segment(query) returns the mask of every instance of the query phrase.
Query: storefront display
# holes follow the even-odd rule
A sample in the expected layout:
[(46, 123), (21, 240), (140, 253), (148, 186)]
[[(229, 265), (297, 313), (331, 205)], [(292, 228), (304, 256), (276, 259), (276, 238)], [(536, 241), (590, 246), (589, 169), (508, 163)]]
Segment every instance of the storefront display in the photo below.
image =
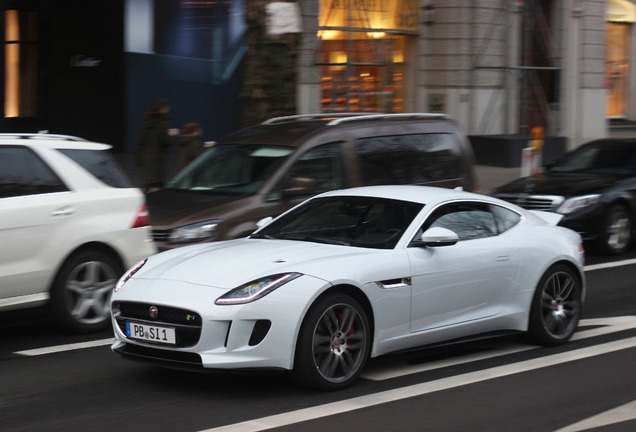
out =
[(413, 93), (414, 84), (413, 75), (414, 50), (418, 23), (418, 2), (414, 0), (321, 0), (318, 37), (320, 42), (316, 63), (320, 66), (321, 82), (321, 103), (323, 112), (404, 112), (412, 109), (410, 100), (404, 97)]

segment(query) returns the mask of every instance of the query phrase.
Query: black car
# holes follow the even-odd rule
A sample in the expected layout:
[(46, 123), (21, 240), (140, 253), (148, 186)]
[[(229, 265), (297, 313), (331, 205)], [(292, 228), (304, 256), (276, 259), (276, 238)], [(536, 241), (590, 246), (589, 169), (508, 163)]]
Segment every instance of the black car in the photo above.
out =
[(628, 249), (634, 233), (636, 210), (636, 139), (621, 138), (619, 139), (601, 139), (590, 142), (566, 154), (554, 163), (545, 167), (543, 173), (519, 179), (499, 187), (494, 191), (493, 195), (528, 209), (557, 212), (564, 215), (560, 225), (577, 231), (600, 252), (606, 254), (619, 254)]

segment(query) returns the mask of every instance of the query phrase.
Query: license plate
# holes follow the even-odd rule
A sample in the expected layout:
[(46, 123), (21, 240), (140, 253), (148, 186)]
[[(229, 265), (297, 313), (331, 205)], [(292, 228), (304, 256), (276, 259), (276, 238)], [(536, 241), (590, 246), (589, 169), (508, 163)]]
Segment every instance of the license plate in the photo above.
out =
[(176, 344), (176, 333), (174, 328), (152, 326), (150, 325), (126, 322), (126, 334), (129, 338), (140, 339), (155, 342), (169, 344)]

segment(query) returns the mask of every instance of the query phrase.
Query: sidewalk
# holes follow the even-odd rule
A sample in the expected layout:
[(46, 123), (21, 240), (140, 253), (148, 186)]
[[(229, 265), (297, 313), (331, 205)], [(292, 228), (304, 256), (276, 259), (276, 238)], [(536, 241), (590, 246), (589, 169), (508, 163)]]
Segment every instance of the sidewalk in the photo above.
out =
[(480, 165), (475, 165), (475, 173), (477, 177), (479, 191), (484, 194), (490, 194), (495, 187), (500, 186), (521, 177), (521, 167), (510, 168), (490, 166)]

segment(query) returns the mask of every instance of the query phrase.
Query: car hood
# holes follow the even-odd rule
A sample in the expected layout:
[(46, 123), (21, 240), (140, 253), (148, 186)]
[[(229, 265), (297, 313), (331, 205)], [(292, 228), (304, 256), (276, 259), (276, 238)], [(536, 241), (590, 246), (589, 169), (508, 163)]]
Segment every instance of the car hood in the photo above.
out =
[(243, 206), (245, 200), (249, 200), (251, 196), (239, 195), (213, 194), (203, 192), (163, 189), (148, 194), (147, 203), (151, 222), (154, 228), (165, 229), (177, 227), (193, 223), (220, 217), (222, 212), (221, 208)]
[(542, 173), (516, 180), (499, 187), (495, 190), (494, 194), (505, 193), (519, 193), (543, 195), (555, 195), (569, 197), (595, 193), (599, 193), (608, 188), (616, 184), (621, 178), (609, 175), (590, 174), (582, 173)]
[(343, 268), (358, 281), (365, 278), (355, 274), (358, 268), (365, 267), (354, 263), (369, 262), (371, 255), (381, 255), (387, 257), (391, 251), (285, 240), (250, 239), (248, 238), (198, 245), (176, 249), (150, 257), (148, 263), (136, 274), (134, 278), (172, 280), (227, 289), (230, 289), (265, 276), (289, 272), (297, 272), (332, 281), (335, 273), (340, 273)]

